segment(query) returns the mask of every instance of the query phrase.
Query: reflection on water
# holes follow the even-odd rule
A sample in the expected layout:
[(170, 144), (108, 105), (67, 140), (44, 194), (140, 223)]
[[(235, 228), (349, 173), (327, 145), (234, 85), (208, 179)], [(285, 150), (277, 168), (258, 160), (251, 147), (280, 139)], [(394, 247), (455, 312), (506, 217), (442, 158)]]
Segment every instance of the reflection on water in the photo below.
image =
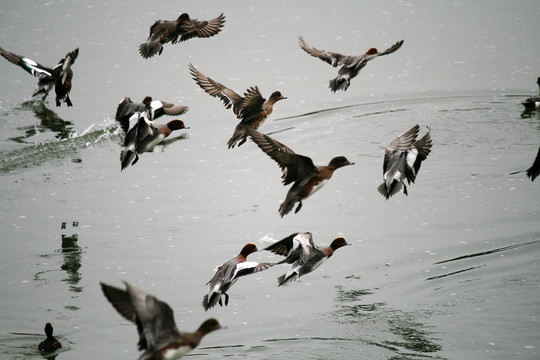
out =
[[(60, 268), (68, 273), (68, 277), (63, 280), (70, 284), (69, 290), (77, 293), (81, 292), (84, 288), (77, 286), (81, 279), (81, 275), (79, 271), (81, 267), (82, 254), (83, 252), (81, 248), (78, 244), (78, 234), (66, 235), (62, 234), (62, 249), (61, 251), (64, 257), (64, 262)], [(78, 227), (78, 222), (73, 220), (72, 227)], [(62, 222), (62, 229), (66, 229), (66, 222)]]
[(416, 358), (441, 358), (434, 354), (442, 349), (434, 329), (421, 321), (429, 317), (429, 313), (420, 311), (409, 312), (393, 309), (389, 309), (386, 303), (382, 302), (368, 303), (363, 298), (375, 292), (369, 289), (346, 289), (342, 286), (337, 286), (337, 293), (335, 299), (337, 309), (334, 314), (338, 322), (345, 324), (359, 324), (360, 331), (354, 333), (359, 334), (360, 340), (368, 344), (386, 349), (396, 354), (389, 359)]
[[(60, 270), (53, 265), (54, 269), (49, 269), (41, 270), (34, 275), (34, 280), (42, 285), (46, 285), (51, 282), (62, 281), (69, 283), (69, 290), (76, 293), (81, 293), (84, 288), (78, 285), (82, 278), (80, 271), (83, 251), (81, 247), (78, 244), (79, 235), (75, 233), (69, 235), (61, 234), (61, 249), (53, 251), (55, 253), (41, 255), (42, 258), (51, 259), (57, 258), (58, 254), (62, 254), (63, 258), (63, 262), (61, 265), (59, 260)], [(78, 221), (71, 222), (63, 222), (61, 227), (64, 231), (69, 227), (74, 228), (78, 227)], [(55, 275), (60, 271), (64, 271), (67, 273), (67, 277), (61, 278), (55, 278)], [(67, 305), (66, 308), (73, 310), (77, 310), (77, 307)], [(43, 265), (49, 265), (48, 263)]]
[(540, 119), (540, 109), (535, 108), (531, 108), (529, 109), (525, 109), (521, 114), (521, 118)]
[[(168, 137), (161, 142), (160, 145), (162, 145), (161, 147), (161, 151), (164, 151), (166, 147), (180, 140), (184, 140), (189, 139), (189, 134), (187, 133), (182, 133), (181, 135), (174, 137)], [(154, 150), (150, 151), (151, 152)]]
[(38, 131), (41, 132), (45, 132), (50, 131), (56, 134), (56, 138), (60, 140), (63, 139), (67, 139), (73, 132), (72, 127), (73, 123), (69, 121), (66, 121), (60, 118), (57, 113), (47, 108), (43, 101), (25, 101), (20, 107), (14, 110), (33, 111), (36, 117), (42, 122), (37, 126), (32, 125), (18, 128), (26, 133), (19, 136), (9, 138), (15, 142), (24, 143), (26, 139), (36, 135)]

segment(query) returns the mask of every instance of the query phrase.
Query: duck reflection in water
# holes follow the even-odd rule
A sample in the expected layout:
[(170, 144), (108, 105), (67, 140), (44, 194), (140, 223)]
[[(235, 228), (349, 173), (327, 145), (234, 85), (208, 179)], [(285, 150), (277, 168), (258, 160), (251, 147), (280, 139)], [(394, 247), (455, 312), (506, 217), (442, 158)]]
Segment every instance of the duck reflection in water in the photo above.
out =
[[(73, 234), (69, 236), (62, 234), (62, 253), (64, 258), (64, 262), (61, 267), (61, 269), (67, 272), (68, 276), (64, 279), (70, 286), (70, 291), (77, 292), (77, 293), (82, 291), (82, 287), (77, 286), (82, 278), (81, 274), (79, 271), (82, 265), (81, 263), (83, 251), (78, 244), (78, 234)], [(73, 228), (78, 226), (78, 222), (74, 221), (72, 224)], [(63, 222), (61, 228), (65, 229), (67, 223)]]
[(72, 122), (63, 120), (57, 113), (47, 108), (43, 101), (27, 101), (22, 103), (18, 110), (32, 111), (35, 115), (36, 118), (40, 120), (40, 125), (29, 125), (17, 128), (20, 130), (24, 131), (24, 135), (13, 137), (10, 139), (19, 143), (24, 143), (25, 140), (39, 133), (43, 133), (49, 131), (56, 133), (55, 137), (59, 140), (67, 139), (74, 132)]

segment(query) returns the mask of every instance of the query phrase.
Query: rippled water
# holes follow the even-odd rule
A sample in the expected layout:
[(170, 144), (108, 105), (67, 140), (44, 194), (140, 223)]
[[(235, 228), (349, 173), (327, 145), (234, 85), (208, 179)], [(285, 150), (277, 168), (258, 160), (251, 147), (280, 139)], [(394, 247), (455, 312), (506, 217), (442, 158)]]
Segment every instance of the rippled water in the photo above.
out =
[[(229, 328), (208, 335), (192, 354), (202, 358), (299, 359), (537, 359), (540, 328), (540, 208), (539, 181), (531, 182), (525, 174), (540, 146), (540, 113), (524, 112), (520, 101), (536, 92), (539, 51), (537, 44), (539, 6), (534, 3), (477, 2), (470, 4), (435, 5), (431, 3), (373, 2), (360, 5), (328, 2), (314, 6), (312, 2), (265, 4), (238, 2), (224, 10), (203, 2), (186, 2), (186, 10), (203, 20), (225, 12), (227, 24), (217, 37), (166, 47), (162, 55), (145, 61), (137, 55), (137, 45), (146, 38), (149, 25), (158, 18), (174, 18), (179, 11), (174, 4), (157, 5), (141, 14), (142, 2), (41, 2), (7, 2), (0, 10), (0, 46), (51, 66), (77, 45), (81, 51), (74, 68), (73, 108), (55, 108), (53, 102), (27, 102), (35, 84), (29, 75), (0, 58), (0, 120), (0, 231), (0, 359), (41, 359), (37, 348), (45, 322), (51, 322), (63, 346), (56, 359), (136, 358), (137, 329), (118, 315), (102, 294), (98, 281), (120, 286), (123, 279), (134, 283), (172, 305), (179, 329), (193, 331), (205, 318), (214, 317)], [(256, 84), (266, 96), (278, 89), (289, 98), (276, 104), (271, 118), (259, 129), (321, 165), (342, 154), (357, 164), (339, 170), (323, 189), (304, 202), (301, 212), (280, 218), (277, 210), (286, 193), (277, 165), (250, 142), (232, 151), (225, 147), (236, 123), (231, 113), (195, 85), (186, 68), (192, 61), (203, 73), (239, 91)], [(312, 231), (315, 243), (327, 246), (336, 235), (344, 235), (354, 246), (339, 249), (327, 263), (290, 286), (277, 288), (275, 279), (288, 269), (283, 265), (242, 279), (230, 290), (230, 306), (205, 313), (200, 304), (215, 267), (238, 253), (246, 242), (255, 242), (260, 247), (298, 231)], [(121, 173), (119, 163), (122, 135), (112, 117), (122, 96), (140, 99), (147, 95), (191, 107), (182, 118), (189, 126)], [(433, 148), (408, 196), (400, 193), (387, 201), (375, 190), (382, 181), (383, 149), (400, 133), (417, 123), (432, 130)], [(326, 86), (336, 70), (300, 51), (295, 42), (300, 34), (313, 46), (335, 51), (389, 45), (404, 37), (404, 48), (367, 65), (345, 93), (332, 94)], [(249, 256), (258, 261), (275, 261), (278, 257), (262, 252)], [(515, 50), (520, 56), (502, 56)]]

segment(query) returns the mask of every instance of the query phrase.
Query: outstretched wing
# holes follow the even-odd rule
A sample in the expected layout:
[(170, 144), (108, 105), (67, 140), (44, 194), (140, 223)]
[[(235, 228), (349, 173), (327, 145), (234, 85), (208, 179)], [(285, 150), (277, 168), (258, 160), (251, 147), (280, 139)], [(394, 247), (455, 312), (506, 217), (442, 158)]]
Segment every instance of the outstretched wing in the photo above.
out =
[(46, 67), (32, 60), (22, 56), (15, 54), (4, 49), (0, 47), (0, 54), (6, 59), (12, 63), (19, 66), (29, 73), (34, 76), (44, 75), (52, 78), (52, 69)]
[(162, 101), (163, 106), (163, 110), (166, 115), (170, 115), (175, 116), (181, 115), (188, 111), (188, 107), (186, 106), (176, 105), (171, 103), (165, 102)]
[[(220, 32), (223, 25), (224, 27), (225, 17), (222, 13), (220, 16), (214, 19), (207, 21), (198, 21), (197, 19), (193, 19), (180, 23), (181, 30), (182, 34), (179, 41), (185, 41), (190, 39), (194, 37), (205, 38), (213, 36)], [(179, 39), (175, 39), (172, 43), (176, 43)]]
[(397, 138), (392, 141), (387, 149), (390, 150), (406, 151), (410, 149), (415, 141), (419, 131), (419, 125), (417, 124), (408, 130), (399, 135)]
[(403, 40), (396, 42), (396, 43), (384, 51), (380, 53), (378, 53), (378, 56), (382, 56), (385, 55), (390, 54), (396, 51), (403, 45), (404, 41), (405, 40)]
[(223, 102), (224, 106), (228, 109), (232, 108), (233, 113), (238, 116), (240, 111), (241, 105), (243, 98), (235, 92), (222, 84), (217, 82), (206, 76), (199, 71), (191, 64), (189, 64), (189, 68), (194, 80), (205, 92), (214, 97), (218, 98)]
[(320, 171), (317, 168), (309, 157), (297, 154), (290, 148), (266, 135), (259, 132), (249, 127), (246, 127), (246, 131), (251, 138), (259, 147), (265, 153), (278, 163), (282, 171), (283, 184), (287, 185), (300, 179), (309, 179)]
[(299, 44), (301, 48), (309, 54), (320, 59), (329, 64), (335, 67), (342, 64), (348, 56), (341, 54), (324, 50), (320, 50), (312, 47), (305, 42), (301, 35), (299, 38)]

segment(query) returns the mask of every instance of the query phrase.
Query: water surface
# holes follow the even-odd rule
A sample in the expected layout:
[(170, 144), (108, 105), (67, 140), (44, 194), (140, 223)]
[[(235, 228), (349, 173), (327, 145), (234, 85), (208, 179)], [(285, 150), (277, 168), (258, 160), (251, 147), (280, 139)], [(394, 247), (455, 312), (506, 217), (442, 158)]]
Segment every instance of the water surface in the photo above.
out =
[[(531, 165), (540, 145), (540, 113), (524, 113), (520, 101), (536, 93), (540, 54), (537, 44), (539, 5), (535, 2), (487, 2), (436, 4), (431, 2), (293, 3), (238, 2), (221, 9), (211, 2), (166, 3), (149, 6), (142, 2), (5, 2), (0, 10), (0, 46), (50, 66), (77, 46), (81, 52), (74, 66), (73, 108), (28, 102), (35, 85), (33, 77), (0, 58), (0, 132), (0, 229), (3, 233), (0, 260), (0, 358), (40, 359), (37, 349), (45, 322), (52, 322), (63, 347), (56, 358), (137, 358), (136, 329), (113, 310), (100, 291), (98, 281), (120, 286), (123, 279), (134, 283), (172, 305), (180, 330), (192, 331), (207, 317), (215, 317), (229, 329), (210, 334), (192, 354), (202, 358), (299, 359), (486, 359), (538, 359), (540, 266), (539, 183), (530, 181), (523, 172)], [(190, 78), (187, 63), (193, 63), (200, 71), (240, 92), (256, 84), (266, 96), (277, 89), (289, 98), (276, 104), (272, 117), (259, 129), (321, 165), (342, 154), (357, 164), (339, 170), (324, 188), (305, 202), (301, 212), (280, 218), (277, 210), (286, 193), (277, 165), (250, 142), (232, 151), (225, 147), (237, 120), (219, 101), (202, 92)], [(339, 234), (352, 242), (315, 272), (286, 287), (278, 288), (275, 279), (288, 269), (283, 265), (240, 280), (230, 291), (230, 306), (205, 313), (200, 304), (215, 267), (238, 253), (245, 243), (254, 242), (260, 247), (298, 231), (312, 231), (316, 244), (327, 245)], [(123, 136), (112, 119), (118, 102), (124, 95), (140, 101), (146, 95), (191, 107), (182, 118), (191, 129), (177, 132), (165, 145), (142, 155), (138, 163), (122, 172), (118, 161)], [(401, 193), (387, 201), (375, 190), (382, 181), (383, 149), (400, 133), (417, 123), (431, 129), (434, 145), (407, 197)], [(202, 20), (226, 13), (226, 28), (217, 36), (165, 47), (161, 56), (146, 60), (137, 55), (137, 45), (146, 39), (149, 26), (158, 18), (175, 18), (183, 10)], [(296, 39), (300, 34), (314, 47), (351, 54), (362, 53), (372, 46), (382, 49), (404, 38), (402, 50), (369, 63), (345, 93), (332, 94), (326, 86), (337, 70), (299, 50)], [(263, 252), (250, 256), (256, 261), (275, 261), (279, 257)]]

